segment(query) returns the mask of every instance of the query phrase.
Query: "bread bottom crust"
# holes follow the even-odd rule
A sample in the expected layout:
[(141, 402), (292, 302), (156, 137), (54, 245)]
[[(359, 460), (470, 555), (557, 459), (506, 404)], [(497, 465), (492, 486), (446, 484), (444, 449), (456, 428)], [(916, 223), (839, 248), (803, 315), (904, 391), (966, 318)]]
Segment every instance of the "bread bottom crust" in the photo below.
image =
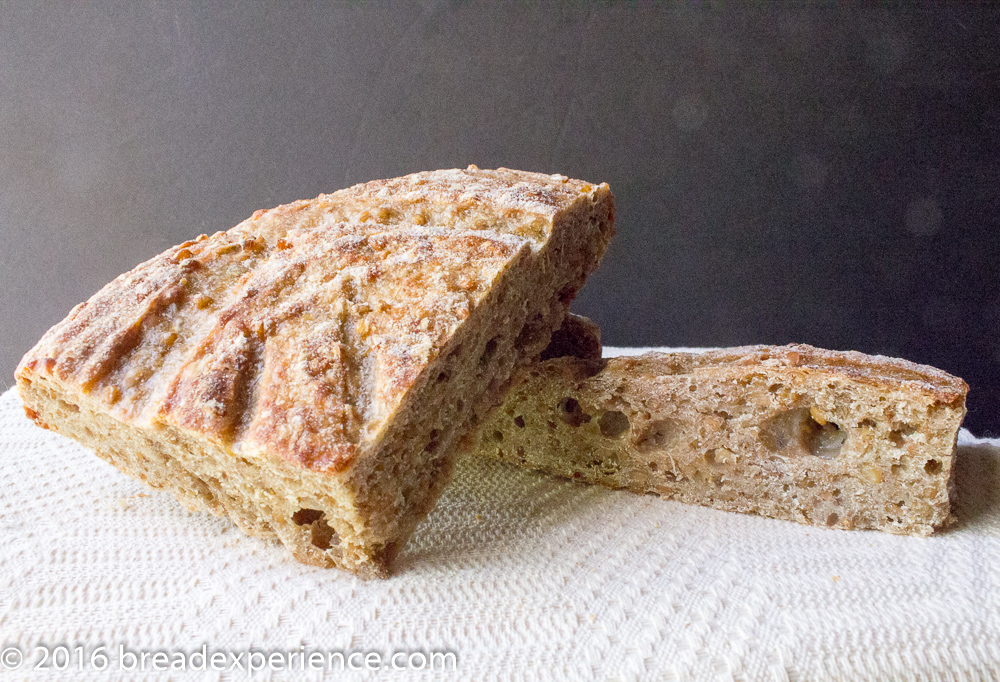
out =
[(475, 445), (478, 454), (571, 479), (726, 510), (843, 529), (875, 529), (898, 534), (926, 536), (951, 522), (949, 495), (954, 448), (965, 409), (963, 400), (943, 404), (929, 392), (863, 381), (836, 364), (803, 372), (779, 363), (751, 362), (738, 356), (687, 368), (689, 354), (651, 354), (637, 358), (614, 358), (603, 362), (572, 358), (552, 359), (520, 373), (502, 408), (479, 431)]

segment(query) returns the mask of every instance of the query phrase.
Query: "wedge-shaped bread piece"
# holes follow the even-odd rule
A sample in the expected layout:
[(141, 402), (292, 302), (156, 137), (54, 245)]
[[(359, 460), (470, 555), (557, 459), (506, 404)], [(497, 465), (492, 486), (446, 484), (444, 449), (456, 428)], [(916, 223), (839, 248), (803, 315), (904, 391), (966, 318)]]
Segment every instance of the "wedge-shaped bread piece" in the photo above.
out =
[(118, 277), (49, 331), (21, 362), (16, 377), (27, 414), (39, 424), (80, 441), (125, 472), (176, 494), (187, 506), (228, 516), (248, 534), (279, 538), (301, 562), (346, 568), (367, 576), (384, 574), (394, 554), (434, 503), (450, 474), (455, 442), (498, 403), (514, 367), (539, 356), (585, 277), (595, 268), (613, 231), (613, 202), (607, 186), (536, 174), (473, 169), (440, 171), (373, 183), (259, 213), (231, 230), (182, 244)]
[(949, 488), (955, 443), (965, 411), (966, 383), (941, 371), (902, 360), (794, 345), (782, 347), (750, 346), (703, 353), (659, 353), (599, 360), (563, 356), (520, 371), (503, 405), (480, 429), (473, 444), (478, 453), (560, 476), (716, 508), (845, 529), (877, 529), (899, 534), (927, 535), (950, 521)]

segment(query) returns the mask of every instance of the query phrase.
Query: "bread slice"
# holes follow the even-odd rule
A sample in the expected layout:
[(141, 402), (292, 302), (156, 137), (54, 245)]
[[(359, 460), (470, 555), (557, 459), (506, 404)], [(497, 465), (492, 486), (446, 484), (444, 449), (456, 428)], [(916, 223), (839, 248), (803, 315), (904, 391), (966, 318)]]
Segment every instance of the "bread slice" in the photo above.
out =
[(802, 345), (780, 347), (752, 346), (696, 354), (658, 353), (602, 360), (573, 357), (554, 358), (519, 372), (502, 408), (482, 425), (472, 444), (477, 453), (560, 476), (721, 509), (844, 529), (876, 529), (899, 534), (927, 535), (950, 522), (949, 488), (955, 443), (965, 411), (966, 383), (932, 367), (854, 352), (833, 352)]
[(450, 474), (455, 442), (499, 403), (514, 367), (539, 357), (585, 277), (595, 269), (613, 231), (614, 203), (608, 187), (556, 176), (469, 167), (370, 183), (258, 213), (234, 228), (176, 246), (114, 280), (49, 331), (19, 364), (16, 381), (28, 415), (38, 424), (78, 440), (123, 471), (173, 493), (190, 508), (228, 516), (248, 534), (280, 539), (300, 562), (345, 568), (366, 576), (384, 575), (394, 554), (433, 505)]

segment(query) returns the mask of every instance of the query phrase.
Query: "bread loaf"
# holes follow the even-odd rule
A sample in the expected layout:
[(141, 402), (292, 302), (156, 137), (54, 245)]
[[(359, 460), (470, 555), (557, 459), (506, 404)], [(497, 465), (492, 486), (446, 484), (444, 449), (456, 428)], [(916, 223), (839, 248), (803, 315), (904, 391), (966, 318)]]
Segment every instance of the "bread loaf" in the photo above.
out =
[(433, 505), (450, 475), (455, 444), (500, 401), (514, 367), (538, 358), (587, 275), (595, 269), (613, 231), (614, 203), (608, 187), (556, 176), (472, 167), (373, 182), (257, 213), (234, 228), (176, 246), (112, 281), (48, 332), (20, 363), (16, 377), (27, 415), (40, 425), (74, 438), (123, 471), (173, 493), (190, 508), (227, 516), (249, 534), (280, 539), (300, 562), (345, 568), (366, 576), (384, 575), (397, 550)]
[(601, 360), (573, 357), (554, 358), (520, 371), (504, 403), (480, 429), (473, 442), (477, 453), (564, 477), (715, 508), (844, 529), (876, 529), (899, 534), (927, 535), (950, 521), (949, 486), (958, 431), (965, 412), (966, 382), (936, 369), (896, 359), (792, 345), (783, 347), (751, 346), (703, 353), (658, 353)]

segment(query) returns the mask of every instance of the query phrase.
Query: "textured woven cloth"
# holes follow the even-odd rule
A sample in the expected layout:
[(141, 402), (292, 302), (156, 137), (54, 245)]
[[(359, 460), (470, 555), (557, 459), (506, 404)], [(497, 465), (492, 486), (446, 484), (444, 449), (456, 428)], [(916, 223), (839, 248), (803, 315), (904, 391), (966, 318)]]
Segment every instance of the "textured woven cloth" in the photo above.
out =
[[(1000, 442), (979, 440), (963, 431), (956, 464), (956, 526), (927, 539), (824, 529), (718, 511), (562, 481), (492, 462), (465, 460), (434, 512), (407, 545), (390, 580), (365, 582), (344, 573), (298, 565), (277, 545), (243, 536), (228, 520), (186, 511), (172, 496), (132, 480), (67, 439), (35, 427), (23, 415), (19, 398), (12, 389), (0, 396), (0, 640), (8, 679), (247, 679), (248, 653), (319, 653), (331, 679), (582, 680), (911, 680), (1000, 679)], [(225, 656), (224, 671), (153, 673), (151, 657), (139, 668), (142, 653), (161, 652), (178, 665), (198, 667), (201, 647)], [(298, 659), (286, 657), (294, 672), (258, 671), (252, 679), (321, 679)], [(351, 656), (353, 665), (376, 662), (377, 671), (341, 672), (332, 651)], [(455, 664), (438, 658), (436, 672), (413, 670), (434, 653), (453, 652)], [(31, 670), (45, 655), (49, 669), (64, 662), (60, 644), (71, 654), (67, 672)], [(412, 669), (385, 670), (391, 661)]]

